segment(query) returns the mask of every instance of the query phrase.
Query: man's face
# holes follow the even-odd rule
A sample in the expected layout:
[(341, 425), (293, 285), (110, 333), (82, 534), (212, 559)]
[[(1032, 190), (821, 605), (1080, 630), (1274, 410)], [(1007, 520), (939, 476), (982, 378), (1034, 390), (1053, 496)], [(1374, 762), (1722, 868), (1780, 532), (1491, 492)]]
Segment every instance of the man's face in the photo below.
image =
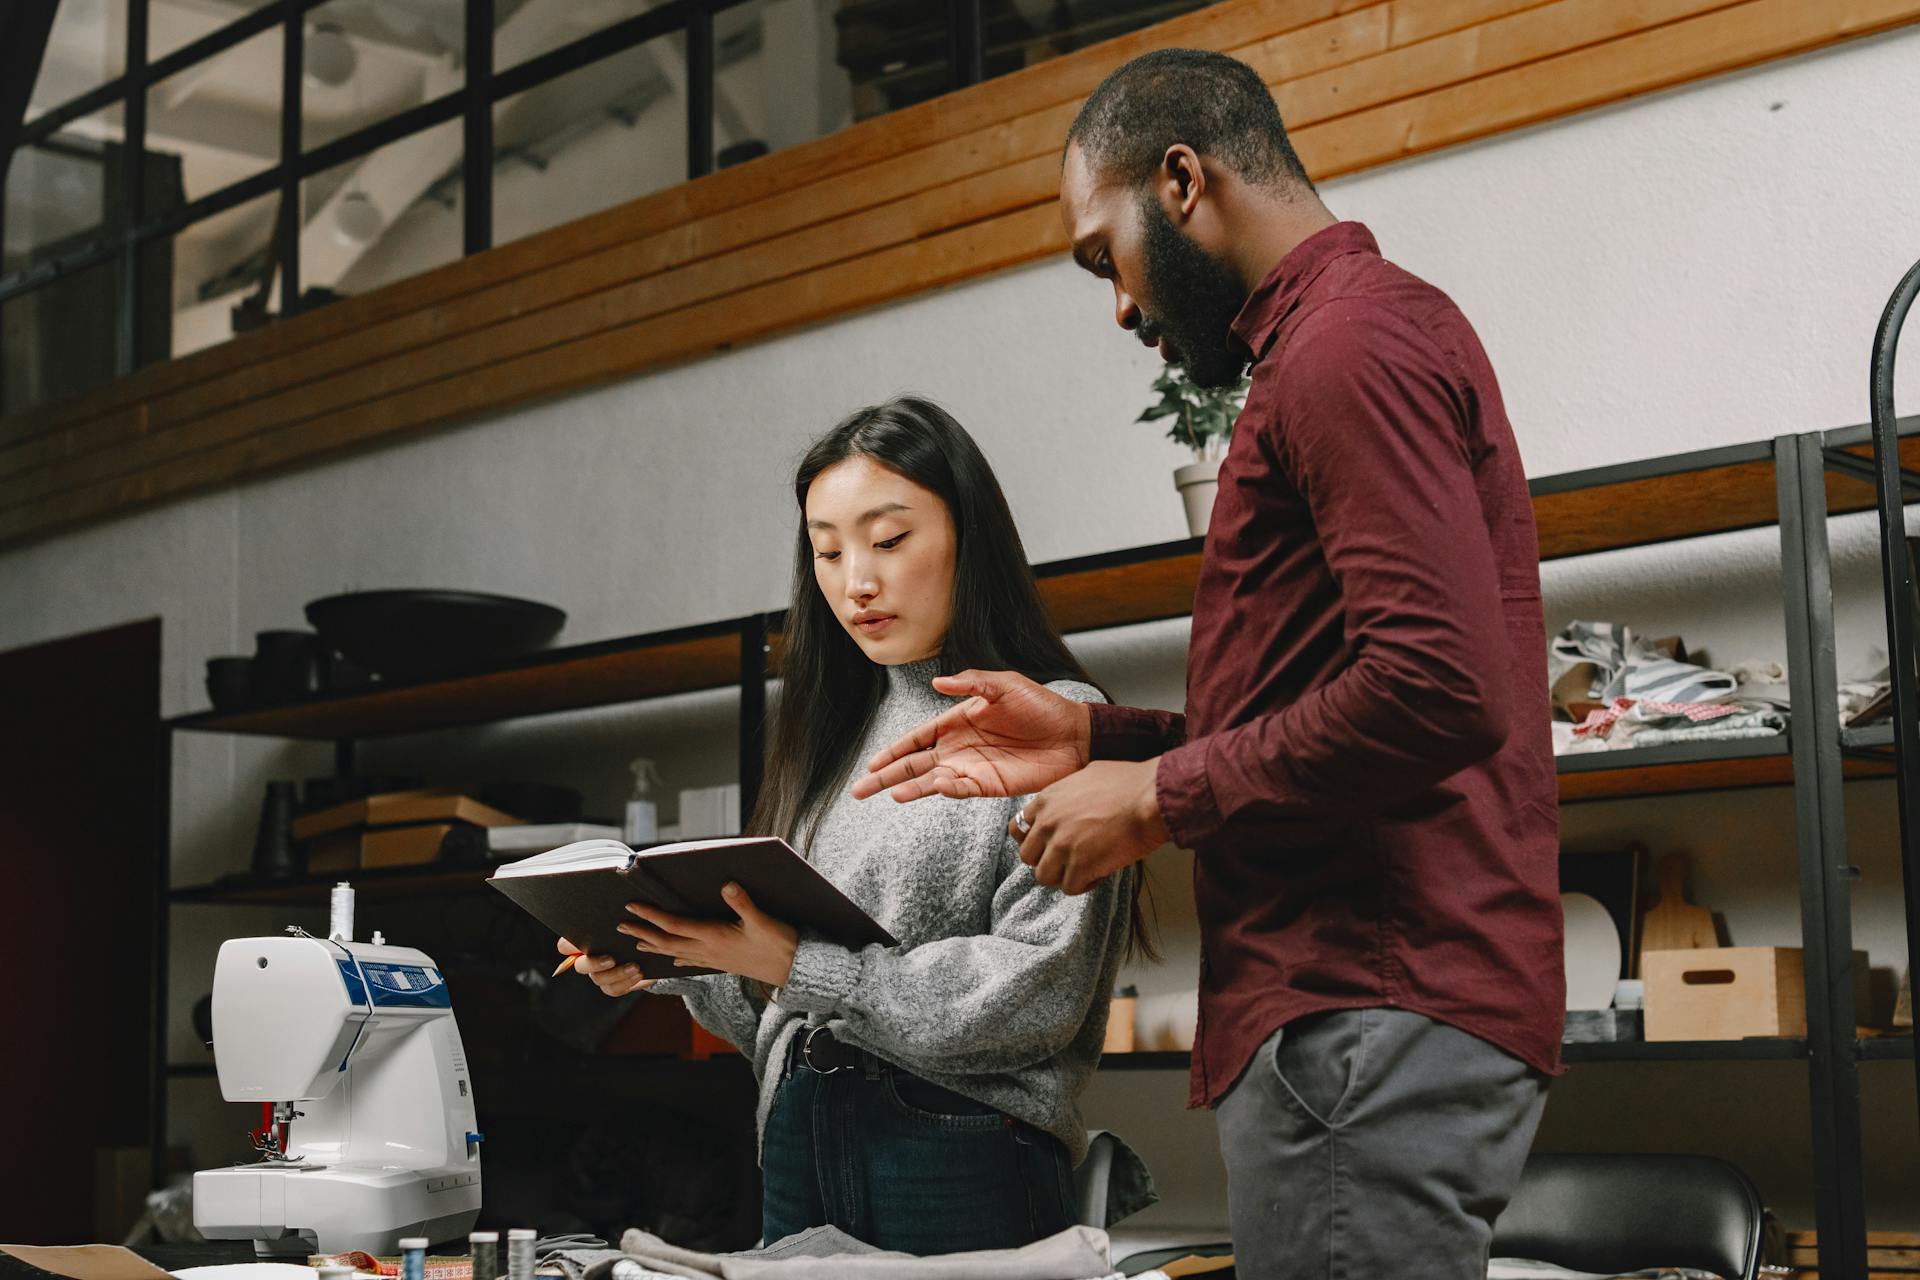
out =
[(1077, 262), (1086, 270), (1112, 283), (1116, 299), (1115, 321), (1169, 361), (1183, 363), (1193, 381), (1203, 386), (1228, 386), (1238, 381), (1250, 356), (1230, 330), (1246, 299), (1246, 290), (1230, 267), (1174, 224), (1158, 200), (1153, 182), (1137, 190), (1093, 173), (1078, 145), (1069, 150), (1062, 175), (1061, 214)]

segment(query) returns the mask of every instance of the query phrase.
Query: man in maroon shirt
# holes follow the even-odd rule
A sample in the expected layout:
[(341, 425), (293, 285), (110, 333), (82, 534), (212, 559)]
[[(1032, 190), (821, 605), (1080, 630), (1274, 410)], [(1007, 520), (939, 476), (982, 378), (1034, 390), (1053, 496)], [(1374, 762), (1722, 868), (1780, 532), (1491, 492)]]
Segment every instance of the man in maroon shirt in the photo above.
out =
[(1166, 49), (1129, 62), (1095, 90), (1069, 132), (1060, 198), (1076, 261), (1114, 285), (1117, 321), (1206, 385), (1230, 385), (1250, 363), (1253, 383), (1223, 467), (1195, 599), (1185, 715), (1070, 702), (1011, 672), (964, 672), (935, 686), (969, 700), (875, 758), (855, 795), (1037, 795), (1014, 822), (1036, 879), (1076, 893), (1171, 839), (1193, 850), (1202, 953), (1192, 1104), (1218, 1107), (1239, 1273), (1245, 1276), (1484, 1278), (1492, 1223), (1512, 1192), (1558, 1063), (1564, 994), (1557, 874), (1557, 811), (1536, 542), (1529, 492), (1494, 374), (1470, 325), (1445, 294), (1384, 260), (1366, 228), (1333, 219), (1294, 154), (1270, 94), (1250, 67), (1218, 54)]

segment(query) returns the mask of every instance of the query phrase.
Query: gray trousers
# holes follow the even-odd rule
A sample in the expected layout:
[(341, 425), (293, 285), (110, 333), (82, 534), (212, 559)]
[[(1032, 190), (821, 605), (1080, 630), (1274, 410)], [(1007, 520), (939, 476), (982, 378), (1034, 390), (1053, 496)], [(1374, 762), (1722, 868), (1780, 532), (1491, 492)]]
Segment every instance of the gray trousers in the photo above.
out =
[(1264, 1043), (1242, 1077), (1217, 1106), (1217, 1119), (1229, 1184), (1229, 1209), (1238, 1276), (1253, 1280), (1485, 1280), (1493, 1223), (1514, 1191), (1544, 1106), (1547, 1080), (1526, 1064), (1472, 1035), (1405, 1010), (1371, 1009), (1310, 1015), (1280, 1029)]

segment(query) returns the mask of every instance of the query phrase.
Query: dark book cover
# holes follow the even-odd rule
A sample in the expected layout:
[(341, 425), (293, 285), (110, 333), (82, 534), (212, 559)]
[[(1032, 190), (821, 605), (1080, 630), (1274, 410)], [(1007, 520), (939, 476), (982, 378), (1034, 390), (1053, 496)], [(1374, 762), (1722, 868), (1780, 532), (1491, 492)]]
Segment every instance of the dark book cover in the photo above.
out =
[(731, 922), (737, 918), (720, 894), (725, 883), (738, 881), (763, 913), (852, 949), (872, 944), (895, 946), (898, 941), (785, 843), (777, 838), (750, 839), (677, 850), (672, 846), (638, 853), (629, 867), (554, 871), (550, 873), (491, 878), (488, 882), (553, 931), (590, 954), (608, 954), (623, 962), (637, 962), (647, 977), (690, 977), (713, 970), (676, 966), (671, 957), (637, 951), (632, 938), (617, 931), (618, 924), (637, 920), (624, 906), (634, 900), (688, 918)]

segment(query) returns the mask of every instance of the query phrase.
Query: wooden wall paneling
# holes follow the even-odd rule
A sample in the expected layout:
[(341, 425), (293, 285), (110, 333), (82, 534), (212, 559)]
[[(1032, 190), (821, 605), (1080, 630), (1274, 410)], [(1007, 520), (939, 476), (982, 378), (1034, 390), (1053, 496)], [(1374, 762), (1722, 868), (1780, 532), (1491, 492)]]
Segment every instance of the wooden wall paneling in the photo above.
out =
[[(245, 401), (232, 408), (73, 461), (0, 481), (0, 510), (122, 475), (250, 435), (288, 428), (416, 387), (433, 384), (507, 358), (548, 352), (565, 344), (644, 320), (933, 234), (957, 211), (976, 221), (1035, 204), (1057, 183), (1057, 164), (1049, 155), (1015, 168), (1003, 168), (887, 206), (849, 224), (819, 224), (799, 232), (514, 317), (470, 335), (468, 340), (442, 342), (351, 367), (331, 376)], [(649, 348), (628, 349), (629, 361), (658, 355)]]
[[(149, 402), (149, 417), (137, 424), (115, 413), (0, 451), (0, 479), (152, 434), (241, 400), (289, 390), (327, 374), (471, 332), (530, 311), (794, 229), (818, 225), (840, 215), (873, 211), (891, 197), (922, 192), (964, 174), (985, 173), (998, 185), (1039, 176), (1035, 157), (1057, 158), (1060, 140), (1079, 104), (1074, 100), (763, 201), (564, 261), (549, 270), (461, 296), (460, 304), (403, 314), (384, 324), (347, 330), (336, 340), (244, 366), (220, 379), (195, 383)], [(1328, 66), (1371, 47), (1352, 41), (1353, 20), (1339, 17), (1307, 28), (1290, 54), (1304, 68)], [(981, 216), (965, 203), (924, 214), (914, 234), (924, 234)], [(1028, 200), (1051, 199), (1056, 172), (1049, 163), (1045, 183), (1031, 182)], [(43, 490), (29, 485), (20, 493), (35, 497)], [(83, 475), (84, 480), (101, 478), (97, 467)], [(818, 264), (797, 262), (788, 273)], [(871, 242), (870, 233), (848, 242)], [(1385, 5), (1363, 12), (1385, 14)]]
[[(1261, 61), (1302, 71), (1339, 63), (1344, 48), (1348, 58), (1383, 45), (1390, 5), (1375, 4), (1343, 19), (1307, 23), (1297, 34), (1306, 36), (1305, 40), (1288, 36), (1263, 41), (1260, 47)], [(1065, 108), (1044, 112), (1045, 119), (1016, 121), (1014, 130), (1001, 126), (991, 131), (1004, 137), (1017, 131), (1027, 135), (1017, 150), (1031, 155), (1034, 146), (1050, 151), (1056, 148), (1065, 124), (1078, 104), (1068, 103)], [(875, 198), (885, 198), (885, 186), (876, 189), (876, 178), (882, 185), (891, 180), (895, 187), (929, 179), (925, 163), (917, 169), (910, 157), (898, 157), (890, 163), (875, 166), (879, 172), (861, 175), (868, 181), (838, 184), (841, 191), (876, 191)], [(230, 394), (236, 397), (248, 394), (248, 387), (259, 388), (255, 393), (288, 384), (289, 375), (298, 376), (286, 366), (290, 361), (258, 362), (242, 371)], [(126, 439), (127, 424), (115, 422), (98, 440), (69, 442), (57, 452), (62, 456)], [(935, 167), (934, 173), (964, 162), (964, 155), (957, 157), (948, 149), (938, 149), (946, 153), (917, 157)], [(0, 454), (0, 477), (26, 468), (32, 463), (26, 459), (8, 459)], [(631, 208), (642, 214), (649, 208), (671, 202), (677, 191), (637, 202)], [(569, 241), (577, 241), (588, 228), (577, 225), (564, 229)], [(1063, 88), (1034, 75), (1033, 82), (1050, 89), (1050, 96)], [(1308, 11), (1312, 15), (1337, 6), (1323, 5)], [(354, 337), (364, 330), (348, 329), (347, 336)], [(808, 191), (808, 204), (816, 203), (817, 197)], [(1013, 158), (985, 156), (988, 162)], [(1033, 136), (1037, 130), (1043, 134), (1038, 141)], [(396, 349), (390, 340), (384, 349)], [(968, 148), (977, 154), (982, 148)], [(590, 218), (587, 223), (603, 221)], [(301, 361), (311, 367), (312, 361)]]
[(1737, 5), (1304, 129), (1296, 139), (1303, 159), (1318, 175), (1350, 172), (1606, 104), (1914, 20), (1920, 13), (1916, 0), (1747, 0)]
[(1389, 49), (1381, 56), (1289, 80), (1276, 86), (1276, 99), (1290, 130), (1466, 81), (1714, 9), (1730, 7), (1741, 0), (1559, 0), (1452, 33)]
[(436, 303), (655, 231), (747, 204), (1020, 115), (1085, 96), (1112, 66), (1139, 52), (1171, 43), (1227, 49), (1364, 6), (1365, 0), (1247, 0), (1211, 6), (1088, 49), (872, 120), (815, 141), (695, 180), (437, 269), (167, 364), (145, 369), (89, 396), (42, 409), (7, 424), (6, 435), (18, 439), (83, 420), (95, 413), (214, 376), (258, 358), (289, 350), (410, 310)]
[(1551, 0), (1393, 0), (1390, 29), (1391, 43), (1396, 46), (1412, 44), (1548, 3)]
[[(968, 132), (1002, 127), (1008, 114), (1073, 104), (1060, 118), (1060, 132), (1083, 96), (1114, 63), (1153, 46), (1181, 43), (1246, 51), (1257, 47), (1262, 58), (1300, 72), (1327, 65), (1344, 43), (1357, 50), (1378, 46), (1338, 19), (1353, 14), (1368, 28), (1386, 14), (1393, 44), (1412, 42), (1546, 0), (1399, 0), (1363, 6), (1326, 0), (1292, 3), (1278, 20), (1265, 5), (1220, 5), (993, 82), (991, 94), (978, 90), (943, 97), (743, 167), (707, 177), (508, 245), (168, 364), (141, 371), (97, 395), (17, 418), (7, 434), (25, 440), (140, 398), (155, 396), (339, 336), (609, 248), (649, 231), (682, 228), (690, 220), (738, 213), (742, 205), (778, 197), (791, 187), (838, 174), (850, 166), (885, 171), (906, 158), (904, 152)], [(1299, 40), (1288, 37), (1311, 26), (1321, 29)]]
[[(1167, 23), (499, 249), (149, 372), (28, 422), (26, 441), (0, 450), (0, 539), (17, 538), (357, 444), (636, 371), (1059, 251), (1063, 244), (1052, 210), (1059, 138), (1082, 96), (1110, 66), (1140, 48), (1174, 41), (1228, 48), (1251, 60), (1276, 87), (1309, 168), (1322, 178), (1920, 17), (1920, 0), (1839, 0), (1817, 6), (1760, 0), (1233, 0)], [(525, 385), (503, 385), (499, 368), (528, 371)], [(441, 407), (421, 420), (423, 399)]]
[(1051, 238), (1055, 251), (1066, 248), (1056, 212), (1049, 204), (1036, 206), (866, 256), (849, 265), (830, 267), (601, 333), (566, 346), (494, 363), (467, 374), (367, 402), (330, 417), (243, 438), (168, 461), (148, 470), (0, 511), (0, 543), (62, 524), (97, 517), (130, 504), (161, 500), (386, 437), (400, 438), (441, 423), (605, 380), (631, 366), (636, 343), (674, 361), (896, 298), (901, 277), (924, 281), (931, 287), (971, 277), (982, 261), (1008, 267), (1031, 259), (1031, 245)]

